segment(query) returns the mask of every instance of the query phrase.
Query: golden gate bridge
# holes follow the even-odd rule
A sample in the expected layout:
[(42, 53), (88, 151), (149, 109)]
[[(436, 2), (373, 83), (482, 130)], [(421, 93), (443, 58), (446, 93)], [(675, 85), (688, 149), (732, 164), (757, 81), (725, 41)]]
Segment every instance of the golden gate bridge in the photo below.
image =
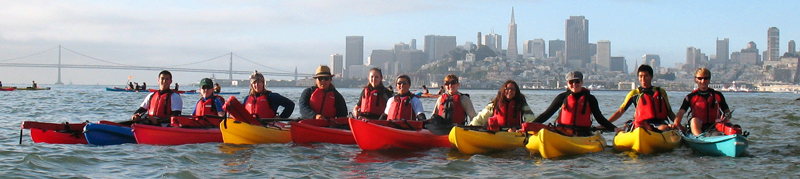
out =
[[(237, 55), (232, 52), (208, 59), (190, 63), (176, 65), (172, 65), (172, 67), (156, 67), (146, 66), (130, 65), (104, 60), (83, 54), (62, 46), (58, 46), (50, 49), (24, 56), (10, 59), (0, 60), (0, 67), (21, 67), (44, 68), (58, 68), (58, 81), (54, 84), (64, 84), (61, 80), (61, 68), (68, 68), (91, 69), (114, 69), (133, 70), (156, 71), (166, 70), (173, 71), (189, 72), (208, 73), (214, 73), (229, 74), (229, 80), (233, 80), (233, 74), (242, 75), (249, 75), (253, 73), (252, 71), (237, 70), (233, 70), (233, 61), (234, 57), (275, 71), (258, 71), (266, 76), (273, 76), (294, 77), (296, 81), (298, 76), (309, 76), (312, 74), (301, 73), (297, 73), (297, 69), (293, 72), (279, 69), (263, 65), (243, 57)], [(69, 52), (94, 60), (112, 64), (114, 65), (96, 65), (74, 64), (62, 64), (61, 56), (62, 49)], [(45, 63), (10, 63), (6, 62), (9, 61), (32, 58), (33, 57), (58, 48), (58, 63), (47, 64)], [(176, 66), (183, 66), (197, 64), (213, 60), (219, 59), (225, 57), (229, 57), (229, 69), (211, 69), (189, 68), (180, 68)]]

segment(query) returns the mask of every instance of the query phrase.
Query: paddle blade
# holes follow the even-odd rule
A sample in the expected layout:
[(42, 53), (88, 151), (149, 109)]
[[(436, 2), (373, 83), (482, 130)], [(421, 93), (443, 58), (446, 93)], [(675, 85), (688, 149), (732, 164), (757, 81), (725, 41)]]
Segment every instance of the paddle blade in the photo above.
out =
[(223, 107), (230, 115), (233, 119), (239, 121), (248, 123), (254, 125), (260, 125), (258, 126), (264, 125), (260, 122), (247, 111), (242, 103), (235, 97), (234, 96), (230, 96), (226, 103), (225, 103)]

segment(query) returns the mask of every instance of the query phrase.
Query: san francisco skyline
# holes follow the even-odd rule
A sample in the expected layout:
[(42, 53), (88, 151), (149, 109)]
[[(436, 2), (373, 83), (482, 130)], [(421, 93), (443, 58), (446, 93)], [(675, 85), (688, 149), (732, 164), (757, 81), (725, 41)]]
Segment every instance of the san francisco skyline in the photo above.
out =
[[(571, 16), (584, 16), (589, 22), (589, 43), (610, 40), (612, 56), (625, 56), (630, 67), (645, 54), (657, 54), (661, 56), (662, 66), (671, 67), (685, 61), (686, 48), (690, 46), (702, 49), (707, 55), (715, 55), (716, 39), (730, 38), (730, 52), (745, 48), (749, 41), (755, 42), (761, 52), (767, 49), (767, 28), (776, 27), (780, 29), (780, 53), (786, 52), (788, 40), (798, 40), (800, 27), (793, 22), (790, 1), (756, 2), (700, 1), (668, 1), (664, 2), (627, 0), (623, 1), (397, 1), (236, 1), (232, 2), (156, 1), (81, 1), (59, 2), (37, 1), (6, 1), (0, 9), (0, 61), (17, 58), (50, 49), (59, 45), (99, 59), (126, 64), (148, 66), (170, 66), (200, 61), (232, 52), (238, 55), (271, 67), (293, 71), (296, 67), (300, 73), (311, 73), (318, 65), (330, 63), (330, 54), (345, 54), (345, 36), (364, 36), (364, 62), (373, 49), (391, 49), (393, 44), (417, 39), (417, 47), (421, 46), (425, 35), (457, 36), (457, 44), (462, 45), (467, 41), (475, 43), (477, 32), (501, 34), (506, 44), (512, 7), (514, 8), (518, 47), (525, 41), (540, 38), (546, 40), (564, 39), (564, 22)], [(133, 81), (155, 82), (157, 71), (63, 69), (63, 83), (88, 84), (123, 84), (130, 75)], [(4, 84), (25, 83), (35, 80), (41, 84), (55, 83), (57, 74), (55, 68), (34, 68), (4, 67), (0, 70), (0, 79)], [(177, 83), (193, 83), (212, 74), (182, 72), (174, 75)], [(49, 52), (28, 59), (14, 60), (10, 62), (56, 63), (57, 52)], [(227, 69), (228, 59), (219, 59), (186, 68)], [(97, 61), (76, 55), (62, 57), (63, 63), (78, 64), (104, 64)], [(234, 70), (272, 70), (240, 61), (234, 63)], [(215, 74), (217, 78), (227, 78), (227, 74)], [(247, 78), (241, 75), (233, 78)]]

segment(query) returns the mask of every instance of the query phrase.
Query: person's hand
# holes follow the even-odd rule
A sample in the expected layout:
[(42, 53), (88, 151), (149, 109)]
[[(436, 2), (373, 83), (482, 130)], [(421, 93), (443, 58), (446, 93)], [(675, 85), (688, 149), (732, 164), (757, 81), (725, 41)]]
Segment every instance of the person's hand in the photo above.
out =
[(511, 128), (506, 131), (510, 132), (514, 132), (516, 131), (512, 128)]
[(326, 119), (323, 115), (319, 114), (317, 114), (316, 116), (315, 114), (315, 119)]
[(141, 120), (141, 118), (140, 113), (136, 113), (131, 116), (131, 121), (137, 122), (137, 121)]
[(618, 133), (623, 131), (624, 130), (620, 128), (616, 128), (614, 129), (615, 133)]
[(156, 117), (151, 116), (147, 116), (147, 119), (149, 119), (151, 123), (152, 124), (157, 125), (155, 124), (159, 124), (159, 123)]

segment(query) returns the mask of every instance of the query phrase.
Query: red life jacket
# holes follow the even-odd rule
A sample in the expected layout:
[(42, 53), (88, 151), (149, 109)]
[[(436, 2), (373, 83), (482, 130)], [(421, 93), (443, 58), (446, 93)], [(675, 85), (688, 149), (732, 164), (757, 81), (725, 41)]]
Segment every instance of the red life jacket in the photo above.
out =
[(652, 90), (654, 91), (652, 95), (647, 93), (643, 92), (643, 88), (639, 88), (640, 94), (637, 100), (637, 104), (634, 116), (635, 122), (638, 123), (649, 120), (666, 120), (668, 117), (668, 111), (665, 100), (662, 95), (659, 87), (653, 87)]
[(311, 94), (309, 102), (310, 108), (318, 114), (320, 114), (326, 118), (335, 118), (337, 109), (335, 107), (336, 96), (333, 90), (326, 92), (319, 88), (315, 88), (315, 91)]
[(459, 93), (454, 95), (449, 94), (445, 93), (440, 96), (441, 105), (439, 104), (438, 114), (447, 120), (454, 124), (465, 124), (466, 113), (461, 103), (460, 99), (461, 95), (468, 95)]
[(414, 95), (398, 95), (393, 98), (394, 101), (390, 107), (389, 105), (389, 110), (387, 114), (387, 120), (399, 120), (401, 119), (406, 120), (413, 120), (411, 121), (417, 120), (413, 110), (413, 106), (411, 104), (411, 100)]
[(248, 96), (248, 100), (245, 101), (245, 108), (249, 113), (253, 115), (257, 118), (273, 118), (276, 116), (275, 112), (271, 106), (268, 99), (269, 93), (266, 93), (256, 97), (253, 95)]
[(148, 107), (148, 115), (159, 118), (169, 118), (171, 115), (171, 96), (173, 92), (170, 90), (166, 92), (159, 91), (154, 92), (150, 97)]
[(361, 98), (361, 102), (359, 106), (359, 112), (363, 114), (367, 114), (375, 116), (380, 116), (385, 111), (387, 102), (383, 95), (382, 91), (376, 88), (364, 87), (364, 94)]
[[(591, 119), (591, 108), (588, 107), (588, 102), (586, 101), (586, 97), (588, 94), (580, 96), (579, 98), (576, 98), (574, 94), (570, 94), (565, 100), (562, 106), (561, 111), (559, 117), (558, 124), (563, 125), (578, 127), (591, 127), (592, 122)], [(587, 90), (586, 88), (582, 90)]]
[(521, 126), (522, 121), (521, 118), (521, 112), (517, 111), (516, 102), (514, 101), (509, 101), (508, 103), (504, 104), (497, 103), (497, 106), (494, 106), (493, 114), (493, 118), (490, 118), (490, 120), (496, 120), (499, 126), (508, 127), (514, 127)]
[(711, 124), (721, 117), (721, 109), (719, 105), (721, 98), (717, 95), (715, 95), (714, 91), (710, 89), (709, 92), (709, 96), (706, 98), (700, 95), (699, 90), (695, 90), (690, 94), (693, 94), (690, 100), (691, 104), (690, 107), (692, 112), (691, 113), (692, 117), (696, 118), (700, 120), (705, 124)]
[(225, 100), (222, 97), (215, 95), (212, 99), (205, 100), (202, 98), (197, 102), (193, 116), (199, 116), (210, 115), (217, 116), (219, 111), (217, 111), (216, 104), (215, 102), (217, 98), (223, 101)]

